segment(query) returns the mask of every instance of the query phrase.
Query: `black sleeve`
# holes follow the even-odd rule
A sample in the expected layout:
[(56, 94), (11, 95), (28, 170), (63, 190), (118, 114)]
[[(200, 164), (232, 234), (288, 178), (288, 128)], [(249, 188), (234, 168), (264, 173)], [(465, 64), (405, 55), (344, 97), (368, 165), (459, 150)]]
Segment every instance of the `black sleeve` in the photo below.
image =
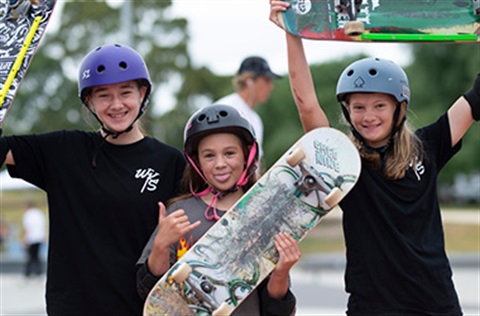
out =
[(142, 300), (146, 300), (147, 297), (151, 290), (155, 285), (161, 277), (157, 277), (155, 276), (149, 271), (147, 262), (146, 262), (140, 266), (137, 271), (136, 281), (137, 287), (137, 291)]
[(287, 293), (284, 298), (280, 299), (275, 299), (270, 297), (267, 289), (267, 285), (269, 278), (263, 281), (259, 288), (260, 303), (262, 316), (285, 316), (294, 315), (296, 307), (296, 299), (293, 293), (289, 289)]
[(9, 152), (9, 148), (8, 143), (4, 137), (0, 137), (0, 165), (1, 167), (4, 163), (6, 158), (7, 153)]

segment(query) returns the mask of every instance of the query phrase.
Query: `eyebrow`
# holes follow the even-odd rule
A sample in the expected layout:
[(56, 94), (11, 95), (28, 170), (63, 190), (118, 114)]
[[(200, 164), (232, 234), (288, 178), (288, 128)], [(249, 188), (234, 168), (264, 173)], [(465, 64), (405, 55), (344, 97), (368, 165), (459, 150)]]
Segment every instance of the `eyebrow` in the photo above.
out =
[[(92, 93), (101, 92), (107, 90), (109, 90), (104, 86), (97, 86), (92, 88)], [(129, 88), (134, 88), (134, 84), (131, 82), (126, 82), (118, 86), (122, 89)]]

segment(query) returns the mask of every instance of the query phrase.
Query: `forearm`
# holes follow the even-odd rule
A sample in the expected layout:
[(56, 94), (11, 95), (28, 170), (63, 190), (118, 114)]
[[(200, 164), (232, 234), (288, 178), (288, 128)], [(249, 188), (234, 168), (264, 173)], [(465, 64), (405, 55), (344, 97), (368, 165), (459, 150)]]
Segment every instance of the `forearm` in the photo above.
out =
[(302, 39), (287, 32), (286, 35), (288, 59), (288, 65), (290, 84), (293, 97), (298, 110), (303, 127), (306, 132), (318, 127), (329, 126), (328, 120), (325, 114), (321, 108), (317, 98), (312, 77), (303, 46)]
[(274, 269), (270, 277), (267, 285), (267, 289), (268, 293), (271, 298), (280, 299), (284, 298), (287, 293), (289, 289), (289, 278), (288, 274), (276, 272)]
[(156, 276), (160, 276), (167, 272), (170, 267), (170, 246), (154, 245), (152, 251), (148, 259), (147, 264), (149, 270), (152, 274)]

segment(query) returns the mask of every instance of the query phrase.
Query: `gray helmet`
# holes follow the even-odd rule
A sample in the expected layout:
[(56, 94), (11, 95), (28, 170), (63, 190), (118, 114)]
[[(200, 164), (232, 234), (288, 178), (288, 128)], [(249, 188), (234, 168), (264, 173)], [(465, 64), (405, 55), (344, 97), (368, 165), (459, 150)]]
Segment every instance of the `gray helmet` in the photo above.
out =
[(404, 101), (408, 104), (410, 103), (410, 92), (408, 79), (403, 69), (390, 60), (375, 58), (365, 58), (350, 64), (343, 72), (338, 80), (336, 92), (337, 100), (342, 104), (345, 100), (347, 95), (353, 93), (383, 93), (391, 95), (400, 103)]
[(209, 134), (223, 132), (234, 133), (249, 145), (256, 143), (256, 138), (253, 128), (249, 122), (242, 116), (238, 110), (231, 106), (225, 105), (211, 105), (203, 108), (194, 113), (187, 122), (184, 131), (184, 149), (187, 154), (191, 156), (196, 149), (197, 140)]

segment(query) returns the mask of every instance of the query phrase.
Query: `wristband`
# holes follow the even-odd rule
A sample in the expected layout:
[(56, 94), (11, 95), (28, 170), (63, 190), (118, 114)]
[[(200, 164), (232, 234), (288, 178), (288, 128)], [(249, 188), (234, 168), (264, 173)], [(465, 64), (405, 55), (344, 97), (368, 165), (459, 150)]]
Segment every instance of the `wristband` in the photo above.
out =
[(474, 120), (479, 121), (480, 119), (480, 73), (478, 73), (472, 88), (463, 95), (469, 104), (471, 108), (472, 114)]

